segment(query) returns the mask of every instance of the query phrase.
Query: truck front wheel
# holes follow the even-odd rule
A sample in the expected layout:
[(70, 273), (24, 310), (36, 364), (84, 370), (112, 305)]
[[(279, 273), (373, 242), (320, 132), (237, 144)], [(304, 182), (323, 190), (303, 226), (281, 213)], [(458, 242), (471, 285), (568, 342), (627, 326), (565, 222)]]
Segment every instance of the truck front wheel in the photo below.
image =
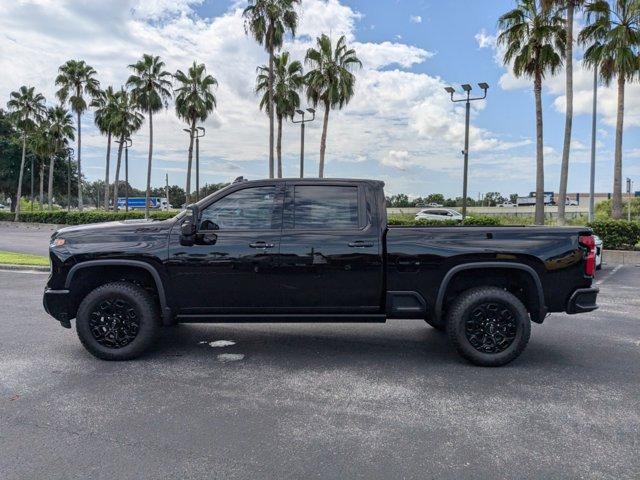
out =
[(479, 366), (502, 366), (517, 358), (528, 344), (531, 329), (529, 316), (523, 304), (516, 296), (505, 290), (495, 287), (480, 287), (465, 291), (455, 300), (449, 312), (447, 330), (450, 341), (462, 357)]
[(130, 360), (143, 354), (153, 343), (160, 329), (158, 309), (151, 295), (140, 286), (126, 282), (114, 282), (97, 287), (84, 298), (79, 306), (76, 318), (76, 329), (81, 342), (88, 351), (98, 358), (106, 360)]

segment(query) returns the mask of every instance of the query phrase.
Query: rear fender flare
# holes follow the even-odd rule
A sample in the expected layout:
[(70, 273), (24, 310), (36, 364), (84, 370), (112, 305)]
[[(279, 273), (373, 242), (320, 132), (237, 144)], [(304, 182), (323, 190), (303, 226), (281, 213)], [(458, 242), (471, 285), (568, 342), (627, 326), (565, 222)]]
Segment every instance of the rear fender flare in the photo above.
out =
[(518, 263), (510, 262), (476, 262), (474, 263), (467, 263), (458, 265), (450, 269), (443, 278), (438, 291), (435, 307), (435, 315), (438, 320), (442, 320), (443, 308), (444, 300), (447, 288), (452, 278), (458, 273), (462, 271), (474, 269), (514, 269), (526, 272), (531, 278), (537, 291), (538, 310), (537, 317), (541, 324), (547, 312), (541, 280), (537, 272), (530, 266)]

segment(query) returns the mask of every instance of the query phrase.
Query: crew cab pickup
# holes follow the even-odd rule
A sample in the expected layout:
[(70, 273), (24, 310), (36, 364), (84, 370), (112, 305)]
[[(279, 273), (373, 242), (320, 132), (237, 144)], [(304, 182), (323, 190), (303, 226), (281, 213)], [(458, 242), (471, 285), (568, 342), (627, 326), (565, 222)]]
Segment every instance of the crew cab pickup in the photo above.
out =
[(499, 366), (519, 356), (530, 338), (530, 322), (542, 323), (550, 312), (582, 313), (596, 309), (597, 288), (591, 287), (595, 270), (595, 242), (590, 228), (463, 226), (402, 227), (388, 226), (382, 182), (373, 180), (281, 179), (253, 181), (238, 181), (192, 205), (172, 219), (161, 221), (127, 221), (62, 228), (52, 236), (50, 247), (51, 273), (44, 292), (44, 309), (68, 329), (75, 317), (78, 336), (89, 352), (102, 359), (123, 360), (137, 357), (151, 346), (161, 327), (183, 322), (382, 322), (393, 319), (423, 319), (435, 329), (446, 332), (455, 349), (466, 359), (480, 366)]

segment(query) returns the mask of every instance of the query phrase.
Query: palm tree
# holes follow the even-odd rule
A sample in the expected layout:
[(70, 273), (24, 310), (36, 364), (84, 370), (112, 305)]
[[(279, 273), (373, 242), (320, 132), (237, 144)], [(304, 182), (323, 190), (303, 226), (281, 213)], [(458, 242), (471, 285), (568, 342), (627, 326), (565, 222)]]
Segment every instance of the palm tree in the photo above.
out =
[(194, 137), (197, 121), (204, 122), (217, 105), (215, 96), (211, 90), (218, 85), (217, 80), (211, 75), (206, 74), (206, 68), (204, 64), (198, 64), (194, 61), (192, 66), (188, 70), (186, 74), (179, 69), (174, 76), (179, 86), (175, 91), (175, 103), (177, 116), (189, 123), (190, 139), (188, 153), (188, 163), (186, 185), (186, 204), (190, 203), (191, 183), (191, 175)]
[(640, 45), (640, 0), (615, 0), (611, 2), (597, 0), (585, 6), (588, 24), (581, 33), (579, 39), (581, 43), (590, 44), (584, 55), (584, 61), (589, 66), (599, 68), (601, 78), (606, 85), (610, 84), (614, 77), (617, 77), (617, 112), (614, 163), (614, 177), (612, 207), (612, 217), (618, 219), (622, 217), (622, 148), (625, 94), (625, 84), (637, 78), (640, 72), (640, 58), (638, 52)]
[(100, 91), (90, 105), (96, 108), (94, 115), (94, 122), (101, 133), (107, 135), (107, 145), (105, 171), (105, 181), (104, 204), (105, 211), (109, 209), (109, 180), (110, 160), (111, 146), (113, 130), (113, 121), (116, 110), (116, 93), (110, 85), (107, 89)]
[(145, 218), (148, 218), (149, 210), (149, 205), (153, 147), (153, 113), (161, 110), (163, 106), (167, 107), (167, 102), (171, 95), (171, 74), (164, 70), (165, 65), (159, 56), (144, 54), (141, 60), (128, 66), (135, 72), (127, 81), (127, 86), (132, 87), (133, 99), (139, 107), (147, 113), (149, 122), (149, 142), (146, 191)]
[[(284, 118), (292, 118), (296, 110), (300, 105), (300, 98), (298, 92), (302, 87), (304, 83), (303, 69), (300, 61), (289, 62), (289, 52), (285, 51), (274, 57), (274, 95), (275, 113), (278, 125), (276, 149), (277, 155), (277, 177), (282, 179), (282, 123)], [(269, 68), (261, 65), (258, 69), (256, 92), (263, 94), (260, 103), (260, 108), (269, 111)]]
[[(285, 33), (289, 30), (293, 36), (297, 27), (298, 17), (293, 5), (299, 4), (301, 0), (249, 0), (249, 4), (242, 13), (245, 19), (245, 32), (251, 32), (255, 40), (265, 48), (269, 55), (268, 104), (273, 106), (274, 100), (274, 63), (275, 51), (282, 46)], [(274, 178), (274, 109), (268, 108), (269, 118), (269, 178)]]
[(32, 149), (36, 154), (40, 163), (39, 170), (39, 202), (40, 210), (42, 210), (44, 201), (44, 181), (45, 159), (50, 158), (53, 153), (53, 142), (51, 137), (50, 124), (48, 116), (43, 117), (37, 125), (31, 138), (32, 145)]
[(11, 92), (7, 107), (11, 111), (17, 127), (22, 132), (22, 153), (17, 190), (15, 214), (15, 220), (17, 221), (19, 217), (20, 207), (20, 200), (22, 193), (22, 185), (26, 155), (26, 147), (27, 135), (34, 130), (37, 122), (44, 116), (45, 111), (45, 99), (43, 95), (39, 93), (35, 93), (35, 87), (31, 87), (21, 86), (18, 91)]
[(55, 162), (56, 156), (61, 153), (68, 144), (68, 140), (74, 140), (74, 130), (72, 115), (62, 106), (50, 107), (47, 113), (50, 137), (53, 145), (50, 158), (50, 163), (48, 175), (48, 207), (51, 211), (53, 207), (53, 186)]
[(130, 136), (141, 128), (144, 117), (138, 110), (139, 106), (137, 99), (123, 87), (120, 91), (115, 94), (115, 109), (111, 123), (113, 134), (118, 136), (119, 140), (115, 178), (114, 183), (113, 202), (114, 210), (117, 210), (118, 200), (119, 177), (121, 165), (121, 161), (123, 148), (126, 141)]
[(561, 170), (559, 192), (560, 201), (558, 204), (558, 223), (562, 226), (565, 222), (565, 203), (568, 179), (570, 149), (572, 130), (573, 108), (573, 64), (574, 16), (575, 10), (583, 4), (585, 0), (543, 0), (543, 6), (547, 9), (559, 8), (566, 12), (565, 25), (566, 48), (565, 55), (565, 83), (565, 96), (566, 100), (564, 137), (561, 166)]
[(320, 148), (319, 177), (324, 178), (324, 171), (327, 133), (328, 128), (329, 112), (331, 108), (342, 109), (354, 95), (355, 76), (352, 72), (357, 67), (361, 67), (362, 63), (357, 57), (354, 49), (349, 49), (346, 44), (346, 40), (344, 35), (340, 37), (334, 49), (331, 40), (327, 35), (323, 34), (317, 40), (317, 48), (308, 48), (305, 60), (313, 68), (305, 75), (305, 81), (307, 85), (307, 96), (316, 107), (319, 102), (324, 105), (324, 117)]
[(546, 73), (555, 74), (562, 64), (562, 58), (565, 52), (565, 35), (564, 20), (557, 11), (541, 8), (540, 0), (519, 0), (516, 8), (501, 16), (499, 20), (500, 35), (498, 37), (498, 43), (506, 47), (503, 59), (505, 64), (513, 64), (512, 69), (516, 77), (526, 76), (533, 79), (536, 115), (536, 196), (535, 223), (539, 225), (544, 224), (544, 177), (542, 95), (542, 83)]
[(77, 119), (77, 152), (78, 178), (78, 206), (81, 211), (83, 207), (82, 192), (81, 147), (81, 115), (87, 110), (88, 105), (85, 99), (85, 94), (92, 98), (98, 94), (99, 90), (99, 82), (95, 77), (97, 74), (94, 68), (87, 64), (82, 60), (69, 60), (59, 68), (59, 74), (55, 81), (55, 85), (62, 87), (55, 93), (62, 104), (68, 102), (71, 109), (76, 115)]

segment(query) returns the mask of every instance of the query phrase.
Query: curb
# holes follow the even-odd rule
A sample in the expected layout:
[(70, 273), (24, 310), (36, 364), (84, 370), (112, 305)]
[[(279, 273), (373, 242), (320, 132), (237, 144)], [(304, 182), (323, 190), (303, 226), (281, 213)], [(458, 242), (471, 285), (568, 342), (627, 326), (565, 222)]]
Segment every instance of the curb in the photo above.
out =
[(640, 251), (611, 250), (604, 249), (602, 253), (603, 264), (604, 263), (611, 265), (640, 265)]
[(51, 267), (46, 266), (24, 265), (4, 264), (0, 264), (0, 271), (14, 271), (45, 272), (49, 272)]

